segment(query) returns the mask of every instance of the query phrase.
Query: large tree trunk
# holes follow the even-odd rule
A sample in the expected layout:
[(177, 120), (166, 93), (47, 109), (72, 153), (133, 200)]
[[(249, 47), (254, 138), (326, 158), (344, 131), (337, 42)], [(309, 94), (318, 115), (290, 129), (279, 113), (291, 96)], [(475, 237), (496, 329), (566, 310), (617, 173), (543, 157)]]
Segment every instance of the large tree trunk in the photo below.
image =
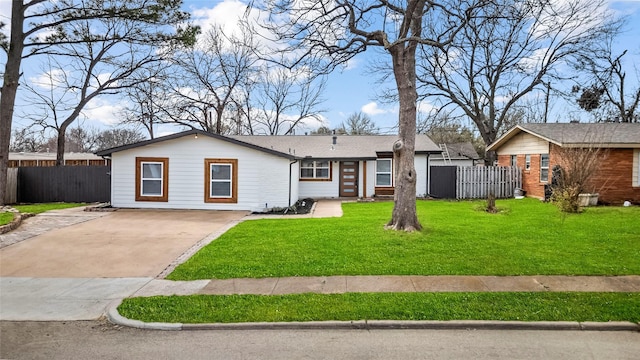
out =
[(7, 182), (7, 177), (8, 159), (12, 126), (12, 120), (17, 90), (19, 83), (20, 71), (24, 39), (23, 29), (24, 15), (22, 0), (13, 0), (12, 4), (10, 44), (7, 55), (7, 61), (5, 65), (3, 84), (0, 95), (0, 205), (4, 205)]
[(387, 228), (398, 230), (411, 231), (420, 230), (422, 227), (417, 218), (416, 203), (416, 172), (414, 163), (415, 151), (416, 121), (417, 93), (416, 89), (415, 44), (404, 45), (400, 43), (390, 50), (393, 62), (393, 68), (399, 96), (399, 139), (395, 142), (393, 148), (395, 169), (394, 207), (391, 221), (387, 224)]
[(66, 126), (59, 129), (58, 130), (57, 139), (56, 162), (56, 166), (63, 166), (64, 164), (65, 143), (66, 141)]

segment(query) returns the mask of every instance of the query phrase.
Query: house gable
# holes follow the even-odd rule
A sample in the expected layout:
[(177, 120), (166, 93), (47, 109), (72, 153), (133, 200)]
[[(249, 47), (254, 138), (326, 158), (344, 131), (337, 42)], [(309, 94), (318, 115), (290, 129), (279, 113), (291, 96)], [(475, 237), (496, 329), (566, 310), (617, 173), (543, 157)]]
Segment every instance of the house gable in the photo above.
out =
[(506, 154), (510, 155), (529, 154), (541, 154), (549, 152), (549, 142), (546, 140), (526, 132), (519, 132), (513, 136), (495, 151), (498, 155), (502, 155)]

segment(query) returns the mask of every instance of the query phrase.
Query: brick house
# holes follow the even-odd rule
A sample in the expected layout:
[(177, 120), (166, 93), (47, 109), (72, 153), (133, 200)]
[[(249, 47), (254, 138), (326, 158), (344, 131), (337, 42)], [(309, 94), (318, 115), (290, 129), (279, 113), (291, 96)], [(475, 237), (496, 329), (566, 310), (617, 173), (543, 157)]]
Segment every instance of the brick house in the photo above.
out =
[(605, 158), (597, 172), (592, 176), (589, 187), (600, 194), (599, 202), (617, 204), (627, 201), (640, 204), (640, 123), (536, 123), (516, 125), (487, 148), (488, 151), (496, 151), (498, 158), (498, 166), (517, 166), (523, 169), (523, 187), (528, 196), (543, 198), (545, 185), (551, 183), (551, 169), (559, 162), (560, 148), (601, 148), (605, 150)]

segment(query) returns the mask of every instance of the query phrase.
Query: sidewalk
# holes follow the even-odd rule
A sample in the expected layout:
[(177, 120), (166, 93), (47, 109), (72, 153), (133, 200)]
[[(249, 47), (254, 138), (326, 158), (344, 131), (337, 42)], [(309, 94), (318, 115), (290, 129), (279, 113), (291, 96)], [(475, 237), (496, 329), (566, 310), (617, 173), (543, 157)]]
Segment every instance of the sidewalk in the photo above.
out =
[(353, 292), (640, 292), (640, 275), (630, 276), (451, 276), (348, 276), (263, 278), (259, 279), (248, 278), (216, 280), (176, 281), (153, 279), (132, 296), (179, 295), (204, 294), (211, 295), (251, 294), (266, 295), (277, 295), (301, 293), (314, 293), (329, 294)]

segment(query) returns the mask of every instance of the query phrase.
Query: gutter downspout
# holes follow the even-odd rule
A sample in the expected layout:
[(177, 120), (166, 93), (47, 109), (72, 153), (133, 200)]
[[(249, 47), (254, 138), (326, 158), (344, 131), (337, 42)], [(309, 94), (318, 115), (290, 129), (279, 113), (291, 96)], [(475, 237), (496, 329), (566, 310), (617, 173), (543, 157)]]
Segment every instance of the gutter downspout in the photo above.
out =
[(298, 162), (298, 160), (294, 160), (296, 161), (290, 161), (289, 166), (289, 178), (288, 197), (288, 206), (291, 206), (292, 185), (292, 165)]

